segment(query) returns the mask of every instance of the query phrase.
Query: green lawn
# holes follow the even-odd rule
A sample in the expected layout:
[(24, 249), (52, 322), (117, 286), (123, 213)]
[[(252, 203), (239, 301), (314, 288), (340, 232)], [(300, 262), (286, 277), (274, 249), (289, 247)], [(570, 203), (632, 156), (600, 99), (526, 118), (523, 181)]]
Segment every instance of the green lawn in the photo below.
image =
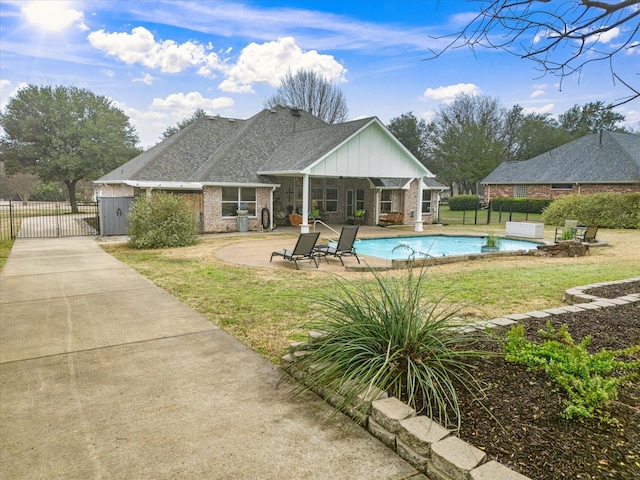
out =
[[(230, 241), (213, 238), (193, 247), (152, 251), (135, 251), (121, 245), (104, 245), (106, 250), (144, 275), (213, 322), (272, 360), (277, 359), (288, 343), (305, 337), (304, 321), (316, 314), (317, 309), (306, 293), (333, 290), (335, 278), (316, 272), (243, 267), (224, 263), (215, 258), (215, 250)], [(467, 320), (488, 319), (511, 313), (554, 307), (561, 304), (564, 290), (571, 287), (603, 281), (637, 277), (640, 273), (640, 261), (619, 256), (609, 247), (601, 247), (600, 251), (579, 259), (554, 259), (510, 257), (434, 267), (428, 273), (431, 294), (435, 296), (446, 294), (449, 302), (465, 305), (463, 312)], [(631, 238), (638, 239), (638, 232), (617, 231), (623, 241), (633, 244)], [(369, 274), (351, 273), (348, 278), (367, 278)]]

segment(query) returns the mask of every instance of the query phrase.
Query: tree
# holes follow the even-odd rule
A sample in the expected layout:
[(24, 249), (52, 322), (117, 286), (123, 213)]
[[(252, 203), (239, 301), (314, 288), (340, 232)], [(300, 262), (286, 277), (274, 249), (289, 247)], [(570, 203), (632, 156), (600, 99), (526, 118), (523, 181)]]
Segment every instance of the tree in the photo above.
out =
[(138, 138), (126, 115), (112, 104), (110, 100), (84, 89), (60, 86), (56, 87), (45, 86), (41, 87), (30, 85), (17, 93), (8, 103), (5, 109), (0, 115), (0, 126), (5, 130), (0, 140), (0, 152), (7, 168), (7, 175), (20, 172), (37, 174), (43, 181), (61, 181), (67, 186), (72, 211), (78, 212), (75, 194), (76, 184), (83, 179), (91, 181), (124, 163), (141, 152), (136, 148)]
[(39, 177), (33, 174), (27, 173), (18, 173), (14, 175), (7, 176), (3, 179), (5, 184), (5, 188), (10, 195), (16, 194), (25, 205), (29, 202), (29, 197), (35, 193), (40, 183), (41, 183)]
[(170, 126), (166, 128), (162, 135), (163, 140), (168, 138), (179, 131), (185, 128), (199, 119), (207, 116), (206, 112), (202, 109), (198, 107), (191, 116), (179, 122), (174, 126)]
[(427, 157), (428, 128), (426, 121), (417, 119), (413, 112), (408, 112), (392, 119), (387, 126), (393, 135), (420, 161), (425, 164)]
[(507, 114), (505, 120), (505, 131), (504, 138), (506, 143), (504, 161), (516, 161), (527, 160), (566, 143), (573, 139), (565, 129), (561, 128), (557, 121), (548, 114), (542, 114), (534, 113), (524, 114), (521, 105), (515, 105)]
[[(609, 62), (613, 81), (619, 81), (629, 89), (631, 95), (620, 100), (615, 107), (640, 97), (640, 89), (631, 85), (616, 73), (614, 59), (618, 54), (632, 53), (633, 48), (640, 48), (639, 43), (640, 22), (633, 20), (640, 15), (639, 0), (569, 0), (558, 2), (547, 0), (477, 0), (480, 5), (480, 12), (460, 31), (454, 34), (448, 45), (430, 58), (437, 58), (448, 50), (464, 45), (474, 49), (478, 47), (500, 49), (520, 57), (534, 61), (542, 72), (558, 76), (561, 80), (570, 75), (579, 74), (587, 64), (600, 61)], [(616, 41), (609, 41), (614, 36)]]
[(559, 115), (560, 125), (575, 138), (577, 138), (592, 133), (597, 133), (602, 130), (619, 131), (625, 131), (625, 129), (615, 126), (619, 122), (624, 121), (625, 116), (612, 110), (611, 106), (607, 106), (601, 101), (587, 103), (583, 106), (575, 105), (565, 112)]
[(343, 122), (348, 118), (348, 110), (345, 98), (341, 90), (318, 73), (308, 70), (300, 69), (294, 74), (289, 71), (281, 80), (281, 84), (276, 93), (265, 101), (265, 108), (272, 108), (278, 105), (282, 105), (301, 109), (331, 124)]
[(505, 111), (497, 99), (484, 96), (472, 96), (463, 94), (456, 97), (454, 103), (442, 105), (436, 113), (434, 119), (429, 125), (429, 157), (427, 165), (442, 181), (446, 182), (459, 193), (475, 193), (478, 182), (499, 165), (505, 157), (504, 122)]

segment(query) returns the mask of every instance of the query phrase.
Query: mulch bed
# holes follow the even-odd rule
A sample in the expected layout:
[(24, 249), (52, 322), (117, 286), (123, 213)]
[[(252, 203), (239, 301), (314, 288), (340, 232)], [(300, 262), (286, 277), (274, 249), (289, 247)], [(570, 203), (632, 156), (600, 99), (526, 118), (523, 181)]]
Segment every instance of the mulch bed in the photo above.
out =
[[(472, 361), (477, 368), (476, 377), (487, 391), (483, 403), (491, 413), (487, 412), (462, 391), (459, 392), (464, 414), (459, 437), (485, 451), (489, 457), (533, 479), (623, 479), (640, 478), (640, 386), (638, 382), (628, 384), (619, 389), (617, 400), (611, 403), (603, 413), (616, 420), (612, 425), (595, 419), (567, 420), (562, 417), (564, 395), (545, 375), (527, 372), (526, 367), (507, 362), (499, 357)], [(538, 330), (544, 328), (550, 318), (555, 329), (565, 322), (576, 343), (588, 335), (592, 335), (591, 352), (606, 348), (612, 350), (640, 344), (640, 303), (630, 304), (525, 321), (525, 336), (530, 340), (539, 341)], [(604, 298), (614, 298), (632, 293), (640, 293), (640, 281), (588, 290), (584, 293)], [(491, 348), (500, 348), (495, 344)]]

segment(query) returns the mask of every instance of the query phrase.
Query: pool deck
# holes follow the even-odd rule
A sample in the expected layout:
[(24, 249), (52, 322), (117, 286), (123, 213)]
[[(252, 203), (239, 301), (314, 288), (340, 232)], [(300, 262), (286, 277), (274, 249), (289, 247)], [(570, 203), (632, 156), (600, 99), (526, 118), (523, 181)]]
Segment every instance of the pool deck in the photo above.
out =
[[(286, 249), (292, 249), (300, 232), (298, 227), (279, 227), (276, 231), (263, 234), (258, 239), (255, 232), (249, 232), (242, 234), (232, 234), (239, 240), (217, 250), (216, 255), (220, 260), (240, 265), (276, 269), (296, 269), (294, 263), (276, 257), (270, 262), (271, 252)], [(483, 236), (482, 232), (476, 231), (468, 231), (444, 232), (443, 227), (430, 225), (425, 227), (424, 232), (415, 232), (410, 226), (400, 227), (390, 227), (366, 226), (362, 225), (358, 232), (357, 239), (423, 235), (430, 235)], [(344, 257), (344, 268), (339, 259), (329, 256), (327, 260), (321, 259), (318, 270), (329, 272), (341, 272), (352, 270), (364, 270), (369, 268), (382, 269), (397, 268), (406, 262), (386, 260), (371, 256), (359, 255), (362, 261), (359, 265), (355, 257)], [(427, 259), (426, 263), (440, 264), (494, 256), (517, 255), (513, 252), (498, 252), (494, 253), (464, 255)], [(320, 238), (318, 244), (326, 243), (330, 240), (337, 240), (340, 234), (320, 225), (315, 231), (320, 231)], [(310, 262), (302, 262), (299, 270), (316, 270), (315, 265)], [(546, 241), (543, 239), (517, 239), (521, 240)], [(339, 232), (341, 225), (331, 227)], [(272, 238), (265, 239), (264, 235)]]

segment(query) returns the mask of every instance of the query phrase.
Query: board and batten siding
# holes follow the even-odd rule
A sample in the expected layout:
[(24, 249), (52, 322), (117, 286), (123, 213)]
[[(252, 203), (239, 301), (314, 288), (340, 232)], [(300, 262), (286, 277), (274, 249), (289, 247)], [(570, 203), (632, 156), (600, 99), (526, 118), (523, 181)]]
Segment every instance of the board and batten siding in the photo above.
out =
[[(314, 164), (307, 172), (312, 176), (339, 177), (357, 177), (407, 178), (424, 177), (428, 171), (416, 160), (396, 141), (383, 131), (381, 127), (375, 123), (371, 123)], [(388, 168), (393, 164), (393, 169)]]

